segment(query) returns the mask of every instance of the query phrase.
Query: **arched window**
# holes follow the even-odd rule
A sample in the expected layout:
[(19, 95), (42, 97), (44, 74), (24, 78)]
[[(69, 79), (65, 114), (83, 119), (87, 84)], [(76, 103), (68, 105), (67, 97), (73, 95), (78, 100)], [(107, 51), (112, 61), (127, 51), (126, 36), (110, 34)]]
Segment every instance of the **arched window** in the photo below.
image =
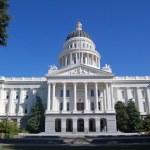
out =
[(103, 119), (100, 119), (100, 131), (103, 132), (107, 132), (107, 120), (105, 118), (101, 118)]
[(66, 132), (72, 132), (73, 130), (73, 123), (72, 119), (67, 119), (66, 122)]
[(61, 132), (61, 119), (55, 119), (55, 132)]
[(95, 121), (96, 120), (92, 118), (90, 119), (89, 120), (89, 132), (95, 132), (96, 130)]
[(84, 132), (84, 120), (82, 119), (78, 119), (77, 124), (77, 128), (78, 132)]

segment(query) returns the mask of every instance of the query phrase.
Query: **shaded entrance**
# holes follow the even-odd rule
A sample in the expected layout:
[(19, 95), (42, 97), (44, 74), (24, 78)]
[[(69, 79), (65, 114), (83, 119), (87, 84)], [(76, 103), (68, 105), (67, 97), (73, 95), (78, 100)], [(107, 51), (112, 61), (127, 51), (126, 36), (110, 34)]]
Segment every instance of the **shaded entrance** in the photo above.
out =
[(89, 118), (89, 131), (91, 132), (95, 132), (96, 131), (95, 124), (95, 119), (91, 118), (90, 120)]
[(72, 132), (73, 130), (73, 123), (72, 119), (67, 119), (66, 122), (66, 132)]
[(55, 132), (61, 132), (61, 119), (55, 119)]
[(77, 124), (77, 131), (80, 132), (84, 132), (84, 120), (82, 119), (78, 119)]
[(100, 131), (103, 132), (107, 132), (107, 120), (105, 118), (101, 118), (103, 119), (100, 119)]

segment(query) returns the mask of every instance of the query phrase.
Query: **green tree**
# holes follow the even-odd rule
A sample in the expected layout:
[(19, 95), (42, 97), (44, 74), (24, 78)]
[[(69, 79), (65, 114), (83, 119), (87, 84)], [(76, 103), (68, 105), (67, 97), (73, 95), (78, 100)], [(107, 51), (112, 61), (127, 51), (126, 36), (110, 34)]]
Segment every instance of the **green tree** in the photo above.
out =
[(37, 96), (36, 99), (36, 103), (34, 107), (33, 107), (31, 111), (31, 115), (27, 122), (27, 126), (26, 127), (27, 131), (29, 131), (31, 133), (38, 133), (44, 131), (45, 125), (45, 115), (44, 117), (45, 110), (40, 97)]
[(18, 133), (19, 129), (17, 125), (17, 122), (13, 121), (6, 120), (2, 121), (0, 123), (0, 133), (4, 133), (7, 134), (7, 137), (12, 137), (16, 134)]
[(145, 132), (146, 131), (150, 131), (150, 115), (149, 115), (144, 119), (143, 123), (144, 125), (143, 124), (144, 127)]
[(135, 103), (131, 98), (128, 102), (128, 103), (126, 108), (129, 119), (128, 120), (128, 131), (131, 132), (136, 132), (141, 130), (142, 128), (142, 119), (140, 115), (140, 113), (135, 105)]
[(127, 112), (126, 113), (126, 108), (125, 103), (121, 102), (122, 101), (118, 101), (115, 106), (116, 114), (117, 128), (119, 131), (126, 132), (128, 129), (128, 120), (129, 118)]
[(0, 46), (6, 46), (7, 43), (6, 40), (8, 36), (7, 32), (8, 24), (8, 23), (10, 19), (10, 15), (7, 13), (9, 5), (8, 6), (7, 0), (0, 0)]

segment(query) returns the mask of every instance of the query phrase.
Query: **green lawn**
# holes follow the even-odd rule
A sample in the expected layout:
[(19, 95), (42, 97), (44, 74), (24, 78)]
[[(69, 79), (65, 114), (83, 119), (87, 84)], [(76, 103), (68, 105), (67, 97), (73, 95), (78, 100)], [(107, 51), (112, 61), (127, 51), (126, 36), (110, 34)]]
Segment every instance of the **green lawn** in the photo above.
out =
[(87, 146), (89, 147), (83, 146), (78, 146), (80, 147), (74, 146), (64, 146), (58, 147), (60, 146), (48, 147), (34, 147), (28, 146), (30, 147), (14, 146), (9, 147), (5, 146), (0, 148), (0, 150), (150, 150), (150, 146), (148, 145), (146, 146), (121, 146), (105, 147), (95, 147)]

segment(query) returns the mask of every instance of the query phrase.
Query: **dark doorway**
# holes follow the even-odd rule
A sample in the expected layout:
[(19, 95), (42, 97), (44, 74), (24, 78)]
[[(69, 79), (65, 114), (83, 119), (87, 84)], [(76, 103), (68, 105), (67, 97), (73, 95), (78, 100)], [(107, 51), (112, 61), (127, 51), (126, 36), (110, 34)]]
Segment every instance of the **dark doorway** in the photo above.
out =
[(73, 130), (73, 123), (72, 119), (67, 119), (66, 122), (66, 132), (72, 132)]
[(95, 132), (96, 131), (95, 124), (95, 119), (91, 119), (93, 118), (89, 119), (89, 131), (91, 132)]
[(55, 132), (61, 132), (61, 119), (56, 119), (55, 122)]
[(84, 132), (84, 120), (82, 119), (78, 119), (77, 124), (77, 128), (78, 132)]

